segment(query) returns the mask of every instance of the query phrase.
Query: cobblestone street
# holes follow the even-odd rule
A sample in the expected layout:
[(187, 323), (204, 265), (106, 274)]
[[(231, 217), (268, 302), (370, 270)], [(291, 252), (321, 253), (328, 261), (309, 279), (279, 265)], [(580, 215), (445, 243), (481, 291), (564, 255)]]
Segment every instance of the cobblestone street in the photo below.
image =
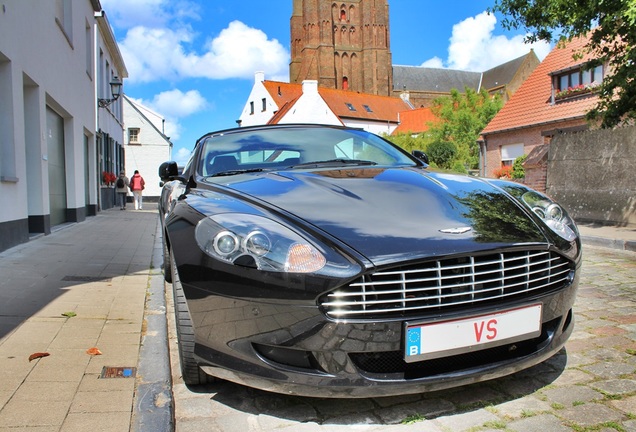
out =
[[(607, 248), (586, 246), (579, 292), (575, 308), (575, 331), (563, 351), (544, 363), (506, 378), (451, 390), (399, 397), (364, 399), (315, 399), (280, 395), (256, 390), (225, 382), (219, 382), (202, 389), (188, 389), (180, 379), (174, 332), (174, 322), (170, 322), (170, 341), (173, 370), (176, 428), (178, 432), (203, 431), (243, 432), (254, 431), (341, 431), (344, 424), (357, 431), (417, 431), (446, 432), (517, 431), (521, 432), (598, 431), (636, 431), (636, 267), (636, 254)], [(168, 297), (168, 308), (173, 307)]]

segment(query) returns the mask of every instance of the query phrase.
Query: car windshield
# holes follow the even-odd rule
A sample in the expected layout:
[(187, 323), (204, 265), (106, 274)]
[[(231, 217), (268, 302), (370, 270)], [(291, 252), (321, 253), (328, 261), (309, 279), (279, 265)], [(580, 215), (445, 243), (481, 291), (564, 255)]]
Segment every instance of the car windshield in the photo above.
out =
[(378, 136), (361, 130), (332, 128), (328, 127), (283, 127), (269, 129), (265, 128), (240, 130), (210, 136), (205, 139), (199, 162), (199, 173), (204, 176), (219, 176), (267, 170), (286, 169), (297, 169), (363, 165), (398, 166), (415, 166), (416, 164), (409, 156)]

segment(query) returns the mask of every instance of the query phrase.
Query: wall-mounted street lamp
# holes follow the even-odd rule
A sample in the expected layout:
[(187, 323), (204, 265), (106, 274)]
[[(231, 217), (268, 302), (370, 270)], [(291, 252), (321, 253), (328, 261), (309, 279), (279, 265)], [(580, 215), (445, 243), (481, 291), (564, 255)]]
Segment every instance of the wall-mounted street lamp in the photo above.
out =
[(102, 107), (106, 107), (119, 98), (121, 94), (122, 84), (121, 80), (117, 77), (114, 77), (110, 83), (109, 82), (112, 96), (112, 99), (98, 99), (98, 106), (104, 108)]

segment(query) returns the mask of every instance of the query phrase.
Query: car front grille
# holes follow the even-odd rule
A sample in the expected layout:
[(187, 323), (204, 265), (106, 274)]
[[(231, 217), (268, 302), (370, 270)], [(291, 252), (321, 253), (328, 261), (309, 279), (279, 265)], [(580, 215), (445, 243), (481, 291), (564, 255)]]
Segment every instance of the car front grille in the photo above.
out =
[(475, 305), (507, 299), (521, 298), (560, 289), (568, 285), (572, 278), (572, 264), (560, 255), (546, 250), (525, 250), (456, 257), (424, 262), (408, 266), (384, 269), (375, 273), (364, 275), (358, 280), (322, 296), (319, 301), (319, 305), (327, 316), (337, 319), (367, 319), (405, 317), (473, 307)]

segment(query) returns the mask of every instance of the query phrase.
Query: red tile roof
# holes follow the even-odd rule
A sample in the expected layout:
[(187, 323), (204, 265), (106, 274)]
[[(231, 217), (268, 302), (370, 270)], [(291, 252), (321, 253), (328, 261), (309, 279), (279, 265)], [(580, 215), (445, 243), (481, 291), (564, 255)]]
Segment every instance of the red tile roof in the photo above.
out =
[[(350, 91), (318, 87), (319, 94), (337, 117), (343, 118), (390, 122), (398, 123), (399, 113), (413, 108), (401, 98), (367, 94)], [(277, 123), (282, 117), (296, 102), (302, 95), (302, 85), (271, 81), (263, 81), (263, 84), (280, 109), (268, 123)], [(349, 104), (353, 109), (349, 108)]]
[(575, 60), (572, 54), (579, 53), (589, 40), (585, 38), (576, 38), (561, 48), (558, 44), (534, 71), (481, 133), (484, 135), (541, 124), (547, 124), (570, 119), (582, 118), (597, 102), (598, 98), (594, 96), (575, 99), (551, 104), (551, 98), (552, 86), (550, 73), (561, 71), (577, 65), (582, 65), (591, 59), (589, 55)]
[(286, 104), (299, 98), (302, 94), (302, 86), (299, 84), (293, 84), (282, 82), (264, 80), (263, 84), (279, 108), (282, 108)]
[(396, 135), (402, 133), (411, 134), (424, 132), (428, 130), (430, 124), (439, 122), (439, 120), (432, 112), (430, 108), (421, 108), (413, 110), (400, 112), (400, 125), (393, 131), (392, 135)]
[(319, 88), (319, 93), (336, 116), (340, 118), (347, 118), (378, 121), (384, 121), (398, 123), (399, 119), (399, 113), (412, 108), (407, 102), (398, 97), (381, 96), (350, 91), (323, 88)]

